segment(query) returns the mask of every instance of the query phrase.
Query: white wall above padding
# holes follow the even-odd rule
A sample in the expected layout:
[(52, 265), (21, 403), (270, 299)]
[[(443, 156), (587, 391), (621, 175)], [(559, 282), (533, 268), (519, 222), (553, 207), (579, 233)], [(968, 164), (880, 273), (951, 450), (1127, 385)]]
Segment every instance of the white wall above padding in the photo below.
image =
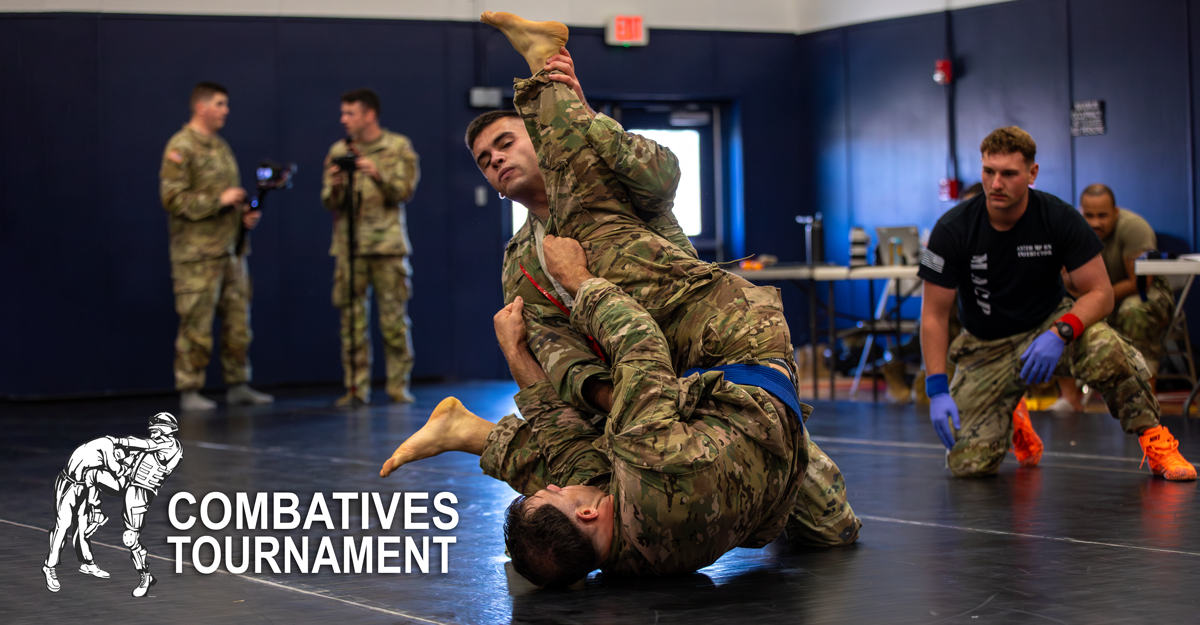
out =
[(88, 12), (156, 14), (227, 15), (415, 19), (474, 21), (482, 11), (509, 11), (534, 20), (558, 20), (573, 26), (602, 27), (609, 16), (623, 13), (642, 14), (648, 28), (804, 33), (853, 24), (942, 11), (1011, 0), (602, 0), (377, 0), (178, 0), (0, 0), (0, 12)]

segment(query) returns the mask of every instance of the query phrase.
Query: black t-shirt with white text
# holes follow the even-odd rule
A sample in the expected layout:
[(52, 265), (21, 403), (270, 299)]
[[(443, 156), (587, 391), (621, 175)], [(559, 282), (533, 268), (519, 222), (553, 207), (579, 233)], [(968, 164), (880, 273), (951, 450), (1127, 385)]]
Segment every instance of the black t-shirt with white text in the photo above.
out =
[(928, 246), (922, 255), (918, 277), (939, 286), (957, 289), (960, 317), (966, 331), (985, 340), (992, 340), (1027, 332), (1036, 328), (1052, 313), (1066, 294), (1060, 273), (1062, 267), (1074, 271), (1101, 253), (1103, 245), (1086, 221), (1074, 208), (1053, 195), (1030, 189), (1027, 210), (1012, 228), (1003, 232), (995, 230), (990, 223), (984, 194), (956, 206), (941, 217), (931, 234)]

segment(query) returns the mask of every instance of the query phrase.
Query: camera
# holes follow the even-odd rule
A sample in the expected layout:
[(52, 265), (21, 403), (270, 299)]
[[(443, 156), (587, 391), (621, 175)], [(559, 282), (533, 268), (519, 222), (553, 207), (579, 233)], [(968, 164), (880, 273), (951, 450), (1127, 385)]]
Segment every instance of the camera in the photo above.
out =
[(357, 168), (356, 164), (357, 156), (351, 152), (339, 157), (331, 159), (332, 164), (338, 167), (343, 172), (354, 172)]
[(269, 160), (263, 160), (256, 169), (257, 187), (260, 192), (257, 197), (251, 198), (250, 205), (252, 209), (258, 209), (261, 199), (265, 197), (267, 190), (282, 189), (292, 188), (293, 178), (297, 171), (297, 166), (294, 162), (282, 165)]

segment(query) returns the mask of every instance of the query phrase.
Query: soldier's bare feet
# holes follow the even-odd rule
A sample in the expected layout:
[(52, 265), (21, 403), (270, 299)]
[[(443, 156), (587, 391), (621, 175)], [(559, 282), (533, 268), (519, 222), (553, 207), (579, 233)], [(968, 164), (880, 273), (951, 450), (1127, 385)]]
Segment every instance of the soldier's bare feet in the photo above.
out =
[(483, 13), (480, 18), (481, 22), (494, 26), (503, 32), (515, 49), (525, 58), (533, 75), (545, 68), (546, 60), (558, 53), (566, 45), (569, 35), (569, 30), (563, 23), (550, 21), (534, 22), (506, 12), (488, 12)]
[(405, 464), (438, 455), (448, 451), (460, 451), (482, 455), (487, 437), (494, 425), (467, 410), (461, 402), (453, 397), (448, 397), (439, 403), (424, 426), (400, 445), (389, 460), (384, 463), (380, 472), (380, 477), (386, 477)]

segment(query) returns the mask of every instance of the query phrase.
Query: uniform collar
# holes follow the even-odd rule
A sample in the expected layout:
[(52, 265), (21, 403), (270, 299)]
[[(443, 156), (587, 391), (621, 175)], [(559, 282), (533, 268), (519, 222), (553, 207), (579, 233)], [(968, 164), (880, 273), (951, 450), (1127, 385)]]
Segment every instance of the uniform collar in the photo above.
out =
[(360, 150), (360, 151), (365, 153), (378, 151), (385, 146), (389, 131), (385, 128), (381, 128), (381, 134), (374, 142), (356, 142), (355, 144)]
[(210, 146), (218, 142), (219, 136), (216, 132), (211, 135), (205, 135), (197, 131), (190, 126), (190, 123), (185, 123), (182, 128), (194, 139), (198, 142), (206, 146)]

